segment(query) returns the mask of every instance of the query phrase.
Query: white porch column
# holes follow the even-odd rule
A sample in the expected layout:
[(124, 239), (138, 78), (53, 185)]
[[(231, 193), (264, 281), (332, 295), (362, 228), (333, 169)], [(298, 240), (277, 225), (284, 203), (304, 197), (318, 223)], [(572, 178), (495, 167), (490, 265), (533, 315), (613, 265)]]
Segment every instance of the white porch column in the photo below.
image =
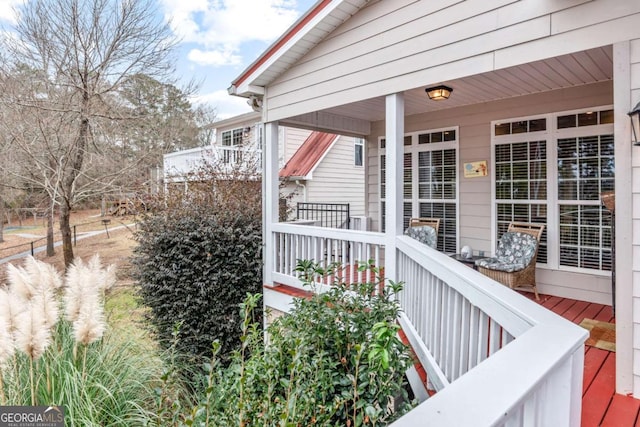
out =
[(273, 285), (273, 280), (272, 276), (274, 263), (274, 245), (272, 229), (272, 224), (279, 222), (279, 181), (278, 150), (279, 142), (278, 138), (279, 130), (278, 122), (270, 122), (265, 124), (265, 139), (263, 147), (263, 254), (263, 283), (269, 285)]
[(385, 124), (386, 148), (387, 193), (385, 211), (386, 216), (385, 231), (385, 279), (397, 280), (397, 259), (395, 239), (397, 235), (401, 235), (403, 231), (403, 195), (404, 133), (404, 97), (402, 93), (397, 93), (386, 96), (386, 120)]
[[(635, 398), (640, 396), (638, 377), (640, 373), (634, 366), (634, 355), (633, 330), (639, 328), (640, 312), (633, 314), (633, 305), (640, 302), (640, 293), (634, 290), (640, 283), (639, 277), (633, 284), (634, 276), (638, 274), (631, 271), (640, 269), (640, 263), (637, 259), (640, 254), (640, 247), (634, 247), (632, 236), (633, 228), (639, 228), (640, 220), (636, 220), (637, 224), (632, 226), (632, 205), (632, 197), (634, 192), (640, 192), (637, 182), (632, 187), (632, 162), (639, 166), (639, 148), (632, 146), (631, 139), (630, 121), (627, 114), (631, 107), (630, 44), (629, 41), (613, 44), (614, 123), (615, 157), (615, 245), (616, 261), (615, 265), (616, 285), (615, 309), (616, 325), (616, 392), (621, 394), (634, 393)], [(640, 211), (636, 208), (633, 217), (640, 219)], [(640, 172), (638, 168), (634, 173)]]

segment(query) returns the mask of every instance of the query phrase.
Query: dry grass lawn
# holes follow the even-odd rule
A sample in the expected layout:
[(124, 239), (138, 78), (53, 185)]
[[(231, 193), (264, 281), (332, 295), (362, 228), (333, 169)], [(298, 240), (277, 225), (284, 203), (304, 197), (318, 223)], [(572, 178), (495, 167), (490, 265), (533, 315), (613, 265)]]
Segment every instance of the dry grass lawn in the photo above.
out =
[[(78, 240), (74, 250), (74, 255), (84, 260), (88, 260), (97, 253), (104, 265), (114, 264), (116, 268), (117, 281), (115, 289), (111, 290), (107, 296), (107, 314), (109, 322), (112, 328), (124, 329), (128, 332), (136, 335), (147, 336), (147, 330), (143, 327), (144, 317), (144, 308), (139, 306), (135, 293), (134, 281), (131, 277), (131, 254), (137, 243), (134, 239), (135, 225), (132, 218), (124, 217), (114, 217), (108, 226), (109, 230), (109, 238), (106, 233)], [(15, 233), (46, 234), (46, 228), (41, 224), (34, 224), (32, 220), (23, 222), (23, 227), (33, 227), (28, 229), (24, 228), (11, 230), (5, 233), (5, 242), (0, 244), (0, 257), (7, 257), (10, 253), (2, 252), (1, 249), (15, 245), (21, 240)], [(86, 231), (104, 229), (98, 211), (85, 211), (75, 213), (72, 217), (72, 224), (82, 224), (82, 229)], [(64, 264), (61, 246), (55, 248), (55, 255), (47, 258), (44, 252), (36, 254), (37, 259), (52, 264), (62, 273), (64, 269)], [(5, 266), (0, 264), (0, 284), (5, 282)], [(26, 246), (12, 253), (27, 251), (30, 246)], [(111, 229), (124, 224), (128, 226), (115, 230)], [(23, 260), (14, 260), (13, 264), (20, 265)], [(47, 241), (41, 241), (38, 246), (44, 245)]]
[[(104, 233), (94, 236), (78, 240), (74, 250), (74, 255), (83, 259), (89, 259), (95, 254), (99, 255), (104, 264), (115, 264), (118, 272), (118, 285), (127, 285), (131, 283), (130, 274), (131, 266), (129, 260), (133, 248), (136, 244), (134, 238), (135, 226), (133, 217), (104, 217), (111, 221), (108, 225), (109, 237)], [(29, 251), (31, 241), (36, 241), (35, 246), (44, 246), (46, 242), (46, 227), (39, 218), (35, 223), (31, 218), (22, 222), (22, 226), (18, 228), (9, 228), (4, 234), (5, 242), (0, 243), (0, 258), (9, 256), (16, 253)], [(76, 212), (72, 214), (71, 223), (75, 225), (79, 237), (86, 231), (105, 230), (98, 210)], [(61, 246), (55, 248), (55, 253), (54, 257), (48, 257), (42, 252), (36, 254), (36, 258), (56, 266), (59, 271), (64, 271), (64, 266)], [(60, 241), (60, 235), (56, 225), (55, 241)], [(20, 264), (21, 260), (15, 260), (13, 264)], [(27, 237), (19, 236), (26, 234), (34, 237)], [(113, 229), (121, 226), (126, 226), (117, 230)]]

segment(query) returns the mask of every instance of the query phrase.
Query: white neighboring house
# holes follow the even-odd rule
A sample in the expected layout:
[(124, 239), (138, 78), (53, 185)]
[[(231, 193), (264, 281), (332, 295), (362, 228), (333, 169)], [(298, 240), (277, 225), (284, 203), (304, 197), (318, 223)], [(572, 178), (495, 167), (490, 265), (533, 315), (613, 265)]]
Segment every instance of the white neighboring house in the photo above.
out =
[[(365, 210), (364, 183), (365, 160), (364, 139), (356, 137), (344, 136), (289, 127), (280, 127), (279, 134), (280, 155), (278, 162), (280, 173), (282, 195), (288, 202), (290, 215), (288, 219), (295, 219), (297, 203), (313, 203), (316, 209), (321, 205), (349, 205), (350, 217), (356, 217), (357, 223), (351, 225), (359, 228), (366, 227), (367, 221), (362, 218)], [(257, 171), (261, 170), (261, 161), (263, 126), (260, 121), (261, 115), (255, 111), (216, 122), (213, 145), (174, 152), (164, 155), (164, 178), (165, 188), (173, 186), (188, 187), (189, 177), (204, 162), (219, 162), (230, 167), (240, 164), (249, 168), (255, 167)], [(339, 193), (332, 190), (337, 186), (343, 190)]]

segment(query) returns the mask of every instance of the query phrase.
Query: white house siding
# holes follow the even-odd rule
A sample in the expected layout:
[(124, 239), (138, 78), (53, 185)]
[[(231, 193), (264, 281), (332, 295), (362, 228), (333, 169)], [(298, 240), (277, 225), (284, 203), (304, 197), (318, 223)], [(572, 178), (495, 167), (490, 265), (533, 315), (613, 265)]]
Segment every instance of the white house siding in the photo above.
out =
[[(526, 96), (459, 108), (442, 110), (437, 112), (405, 117), (405, 132), (434, 129), (459, 126), (458, 176), (459, 180), (459, 222), (458, 231), (461, 245), (469, 245), (475, 249), (490, 252), (495, 244), (492, 234), (491, 201), (491, 187), (493, 168), (491, 153), (491, 121), (613, 104), (612, 81), (585, 86)], [(540, 292), (607, 304), (611, 304), (610, 279), (605, 276), (600, 276), (538, 269), (537, 281)], [(378, 137), (384, 133), (384, 122), (377, 122), (372, 125), (372, 133), (367, 151), (369, 168), (367, 174), (368, 214), (373, 219), (373, 230), (379, 230), (379, 155), (377, 147)], [(463, 178), (463, 162), (487, 160), (489, 165), (489, 176), (480, 178)]]
[(286, 163), (294, 154), (305, 141), (311, 133), (311, 131), (303, 129), (288, 127), (281, 127), (281, 136), (280, 138), (281, 142), (279, 156), (281, 160), (280, 168), (284, 167)]
[[(640, 148), (634, 147), (632, 151), (631, 162), (632, 166), (631, 205), (632, 240), (631, 244), (632, 258), (622, 256), (630, 267), (628, 270), (622, 272), (622, 283), (628, 283), (630, 278), (632, 283), (632, 303), (629, 308), (625, 305), (628, 300), (624, 298), (629, 294), (621, 294), (619, 299), (623, 315), (633, 323), (633, 329), (628, 334), (633, 344), (633, 355), (629, 355), (629, 359), (633, 359), (633, 389), (635, 397), (640, 397)], [(621, 49), (628, 50), (621, 55), (623, 60), (627, 58), (630, 65), (628, 78), (623, 81), (620, 86), (622, 102), (621, 108), (634, 107), (640, 100), (640, 39), (631, 40), (628, 46), (624, 43)], [(617, 389), (626, 386), (626, 378), (618, 378)], [(627, 366), (619, 364), (626, 362), (623, 360), (617, 363), (617, 369), (627, 373)], [(620, 247), (620, 245), (616, 247), (627, 253), (627, 246)], [(631, 277), (624, 274), (631, 270)], [(624, 133), (628, 135), (627, 129), (623, 129)], [(623, 96), (630, 93), (630, 98)], [(623, 329), (621, 333), (627, 333)]]
[(332, 146), (313, 172), (313, 179), (307, 182), (307, 202), (346, 203), (350, 203), (350, 216), (361, 216), (365, 214), (364, 201), (364, 166), (354, 166), (354, 138), (342, 136)]
[(273, 121), (351, 102), (408, 90), (419, 84), (426, 85), (569, 53), (640, 37), (640, 1), (600, 0), (596, 1), (578, 0), (480, 0), (460, 2), (456, 0), (422, 1), (395, 0), (373, 2), (352, 17), (268, 86), (268, 102), (264, 114), (265, 121)]

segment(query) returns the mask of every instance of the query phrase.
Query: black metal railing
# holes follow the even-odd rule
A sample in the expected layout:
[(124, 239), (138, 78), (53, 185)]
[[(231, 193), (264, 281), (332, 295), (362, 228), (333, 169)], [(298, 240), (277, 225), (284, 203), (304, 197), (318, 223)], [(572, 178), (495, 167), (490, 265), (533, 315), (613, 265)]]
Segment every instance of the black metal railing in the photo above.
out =
[(319, 226), (333, 228), (349, 229), (350, 215), (349, 204), (333, 203), (323, 203), (297, 202), (297, 220), (310, 220), (317, 221)]

